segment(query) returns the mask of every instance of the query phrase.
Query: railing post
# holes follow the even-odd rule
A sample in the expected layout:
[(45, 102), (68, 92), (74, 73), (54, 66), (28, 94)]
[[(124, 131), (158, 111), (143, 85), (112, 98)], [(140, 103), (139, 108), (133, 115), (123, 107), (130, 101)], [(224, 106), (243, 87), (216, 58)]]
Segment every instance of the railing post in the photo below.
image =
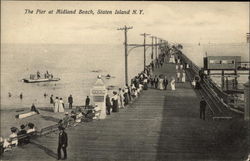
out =
[(250, 120), (250, 94), (249, 96), (250, 92), (249, 90), (250, 90), (249, 86), (250, 84), (249, 79), (248, 82), (244, 84), (244, 99), (245, 105), (244, 116), (244, 120)]

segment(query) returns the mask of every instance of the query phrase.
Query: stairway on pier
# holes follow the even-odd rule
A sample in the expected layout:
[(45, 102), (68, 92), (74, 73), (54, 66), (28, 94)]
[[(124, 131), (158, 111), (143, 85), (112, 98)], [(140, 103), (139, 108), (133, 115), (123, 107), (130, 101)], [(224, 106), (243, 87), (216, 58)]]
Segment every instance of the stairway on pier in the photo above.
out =
[[(125, 109), (121, 109), (119, 113), (113, 113), (104, 120), (89, 122), (91, 123), (83, 123), (78, 126), (66, 130), (69, 138), (68, 155), (68, 160), (106, 160), (119, 160), (124, 161), (128, 160), (133, 161), (146, 160), (150, 161), (157, 160), (181, 161), (182, 160), (231, 160), (232, 156), (230, 152), (236, 150), (233, 148), (223, 148), (216, 144), (216, 138), (213, 134), (214, 121), (204, 121), (199, 118), (199, 103), (200, 99), (191, 87), (189, 82), (184, 83), (177, 83), (176, 87), (176, 91), (171, 91), (169, 87), (167, 90), (148, 89), (144, 91), (134, 103)], [(56, 160), (56, 154), (58, 139), (58, 134), (48, 134), (50, 135), (38, 138), (33, 143), (16, 149), (11, 152), (4, 154), (3, 160)], [(175, 64), (165, 64), (161, 69), (156, 69), (155, 74), (165, 74), (175, 76)]]

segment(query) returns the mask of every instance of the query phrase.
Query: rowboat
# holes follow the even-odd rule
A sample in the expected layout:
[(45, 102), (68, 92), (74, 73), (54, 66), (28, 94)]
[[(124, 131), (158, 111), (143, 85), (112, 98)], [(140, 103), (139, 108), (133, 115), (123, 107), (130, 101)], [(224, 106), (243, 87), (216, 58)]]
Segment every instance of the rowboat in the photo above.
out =
[(59, 78), (47, 78), (33, 79), (28, 79), (24, 78), (23, 81), (23, 82), (28, 83), (34, 83), (45, 82), (58, 81), (61, 79)]

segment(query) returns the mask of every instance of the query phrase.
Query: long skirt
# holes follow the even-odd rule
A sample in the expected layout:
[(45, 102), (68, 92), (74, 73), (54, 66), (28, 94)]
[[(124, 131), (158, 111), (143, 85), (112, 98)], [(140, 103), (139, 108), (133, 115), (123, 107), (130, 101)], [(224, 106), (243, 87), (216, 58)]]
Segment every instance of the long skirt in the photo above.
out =
[(144, 83), (143, 89), (146, 90), (148, 89), (148, 84), (146, 83)]
[(162, 90), (164, 89), (163, 84), (162, 82), (159, 82), (159, 89)]
[(113, 100), (112, 112), (118, 112), (119, 111), (118, 104), (118, 100)]
[(55, 114), (57, 112), (59, 112), (59, 106), (58, 102), (55, 102), (54, 106), (54, 110)]
[(183, 75), (182, 78), (182, 82), (185, 82), (185, 75)]
[(58, 113), (59, 112), (64, 112), (64, 110), (63, 103), (59, 103)]
[(171, 89), (174, 90), (175, 90), (175, 83), (171, 83)]

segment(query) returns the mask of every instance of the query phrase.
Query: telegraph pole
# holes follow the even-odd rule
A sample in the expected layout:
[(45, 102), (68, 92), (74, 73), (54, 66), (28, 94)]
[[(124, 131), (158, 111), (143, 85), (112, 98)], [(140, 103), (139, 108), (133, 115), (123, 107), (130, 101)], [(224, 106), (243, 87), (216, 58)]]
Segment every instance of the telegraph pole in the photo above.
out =
[(151, 36), (152, 40), (152, 55), (151, 56), (153, 62), (154, 56), (154, 36)]
[(157, 51), (158, 53), (157, 49), (158, 45), (157, 47), (157, 37), (155, 37), (155, 42), (156, 48), (155, 46), (155, 51), (156, 59), (158, 56), (158, 54)]
[(151, 35), (149, 34), (144, 33), (140, 35), (143, 36), (144, 36), (144, 46), (143, 44), (144, 48), (144, 69), (145, 71), (146, 63), (146, 36)]
[(127, 48), (128, 44), (127, 43), (127, 32), (128, 30), (134, 28), (132, 27), (127, 27), (126, 25), (122, 28), (116, 29), (119, 30), (124, 30), (125, 40), (124, 44), (125, 50), (125, 84), (128, 84), (128, 65), (127, 60), (128, 55), (127, 51), (128, 53)]

